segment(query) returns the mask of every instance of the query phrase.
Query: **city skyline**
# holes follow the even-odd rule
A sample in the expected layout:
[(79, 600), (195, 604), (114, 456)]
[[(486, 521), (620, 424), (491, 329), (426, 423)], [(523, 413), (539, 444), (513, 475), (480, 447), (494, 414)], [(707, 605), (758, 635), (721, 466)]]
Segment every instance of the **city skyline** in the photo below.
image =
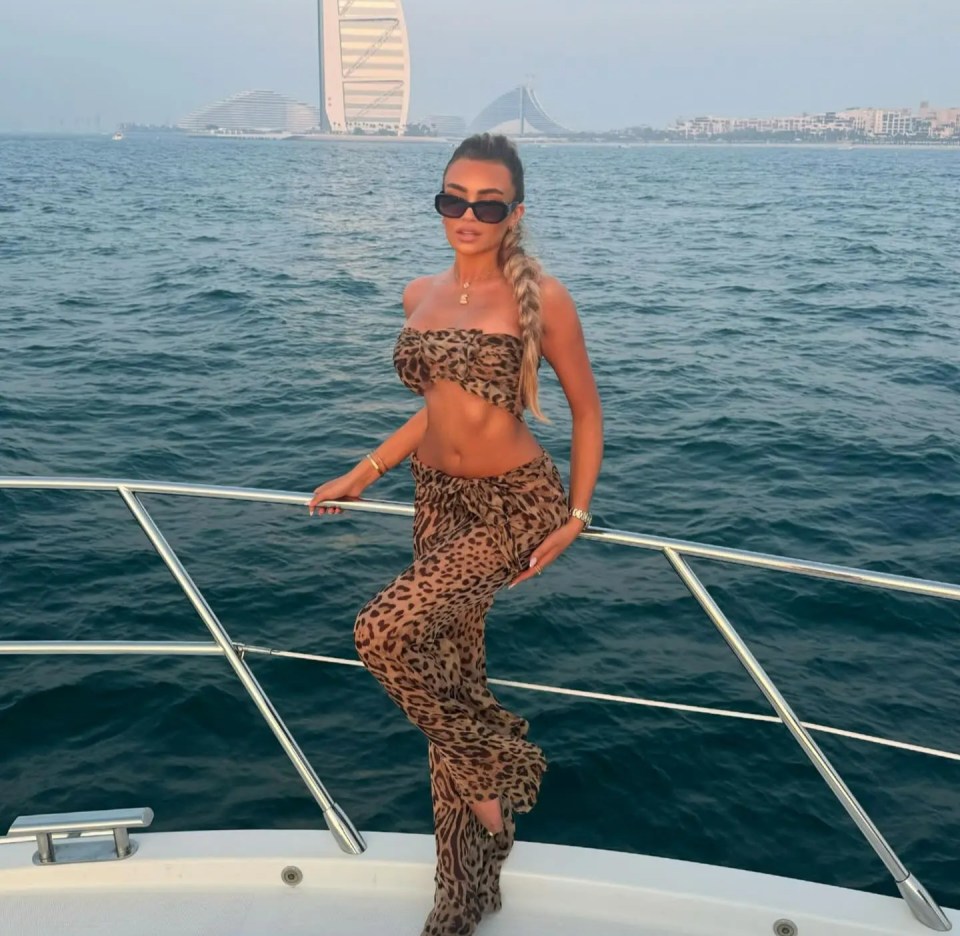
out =
[[(544, 111), (532, 88), (523, 84), (499, 96), (468, 125), (464, 118), (452, 115), (429, 115), (402, 128), (404, 133), (414, 136), (434, 135), (451, 139), (485, 131), (550, 139), (592, 139), (622, 142), (626, 140), (676, 142), (719, 139), (731, 141), (774, 140), (784, 142), (922, 142), (960, 143), (960, 107), (942, 107), (924, 100), (916, 112), (908, 108), (857, 108), (771, 117), (728, 117), (709, 115), (678, 119), (669, 127), (636, 126), (599, 131), (572, 131), (557, 124)], [(245, 91), (206, 106), (179, 121), (175, 129), (197, 133), (315, 135), (322, 122), (317, 108), (271, 91)], [(395, 134), (395, 127), (380, 123), (370, 127), (360, 120), (347, 133)], [(146, 129), (143, 124), (122, 124), (122, 129)]]
[[(960, 103), (960, 73), (952, 65), (954, 36), (960, 32), (960, 4), (946, 0), (897, 0), (880, 9), (865, 0), (851, 0), (839, 10), (821, 0), (778, 3), (774, 0), (676, 0), (668, 6), (642, 0), (594, 0), (588, 11), (539, 0), (488, 0), (482, 8), (459, 0), (403, 0), (411, 54), (410, 120), (430, 114), (456, 114), (468, 120), (504, 90), (532, 76), (545, 110), (561, 125), (591, 132), (638, 125), (667, 127), (681, 115), (751, 114), (761, 118), (858, 106), (894, 109), (932, 100), (947, 108)], [(208, 103), (254, 88), (270, 88), (297, 100), (318, 104), (317, 53), (317, 0), (207, 0), (200, 11), (185, 0), (145, 1), (134, 9), (119, 0), (91, 0), (81, 8), (55, 0), (0, 11), (0, 86), (0, 129), (106, 130), (123, 121), (171, 124)]]
[(773, 117), (721, 117), (709, 115), (688, 119), (680, 118), (667, 130), (687, 139), (721, 137), (735, 135), (743, 137), (777, 134), (794, 134), (802, 137), (888, 139), (908, 139), (955, 142), (960, 140), (960, 107), (939, 107), (923, 100), (916, 112), (909, 108), (860, 107), (826, 111), (818, 114), (780, 115)]

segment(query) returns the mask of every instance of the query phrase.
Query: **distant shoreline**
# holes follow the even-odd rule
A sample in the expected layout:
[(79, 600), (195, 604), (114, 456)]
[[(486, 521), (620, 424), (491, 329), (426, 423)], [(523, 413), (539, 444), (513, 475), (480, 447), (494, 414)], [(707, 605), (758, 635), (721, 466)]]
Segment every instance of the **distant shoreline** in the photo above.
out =
[(929, 149), (933, 150), (960, 149), (960, 140), (948, 143), (938, 143), (926, 141), (896, 143), (886, 142), (858, 142), (853, 144), (837, 142), (737, 141), (695, 141), (691, 140), (675, 141), (561, 140), (538, 140), (534, 138), (518, 138), (517, 143), (531, 145), (555, 145), (606, 146), (640, 148), (647, 147), (670, 148), (799, 148), (841, 150), (846, 151), (872, 149)]
[[(839, 149), (845, 151), (856, 149), (960, 149), (960, 140), (948, 142), (918, 141), (914, 142), (884, 142), (846, 141), (831, 142), (768, 140), (747, 141), (703, 140), (643, 140), (542, 138), (530, 136), (513, 138), (518, 144), (528, 146), (589, 146), (623, 148), (661, 147), (712, 148), (784, 148)], [(313, 142), (383, 144), (430, 144), (457, 145), (462, 138), (446, 137), (398, 136), (347, 134), (294, 134), (278, 135), (256, 134), (186, 134), (191, 137), (202, 138), (247, 140), (264, 139), (286, 142)]]
[[(828, 142), (773, 140), (665, 140), (545, 138), (528, 136), (512, 138), (521, 146), (551, 147), (574, 146), (616, 148), (751, 148), (789, 148), (851, 151), (871, 149), (895, 150), (912, 149), (960, 151), (960, 139), (940, 142), (927, 140), (909, 141), (832, 141)], [(197, 133), (163, 130), (137, 129), (125, 131), (125, 138), (156, 136), (174, 136), (192, 139), (279, 142), (329, 143), (341, 144), (420, 145), (430, 144), (456, 146), (462, 137), (418, 136), (385, 136), (370, 134), (235, 133), (227, 134)], [(113, 134), (103, 131), (80, 132), (57, 130), (0, 130), (0, 137), (90, 137), (110, 139)]]
[[(939, 142), (927, 140), (893, 142), (889, 141), (830, 141), (744, 140), (691, 139), (676, 140), (596, 139), (527, 136), (513, 138), (519, 145), (534, 146), (592, 146), (622, 148), (657, 147), (750, 147), (784, 147), (843, 150), (872, 148), (883, 149), (960, 149), (960, 140)], [(188, 133), (190, 137), (241, 140), (268, 139), (286, 142), (312, 142), (382, 144), (430, 144), (457, 145), (463, 138), (457, 137), (392, 136), (371, 134), (216, 134)]]
[(287, 138), (292, 141), (349, 143), (353, 142), (366, 143), (400, 143), (404, 144), (431, 143), (442, 143), (455, 142), (444, 137), (414, 136), (383, 136), (371, 134), (296, 134)]

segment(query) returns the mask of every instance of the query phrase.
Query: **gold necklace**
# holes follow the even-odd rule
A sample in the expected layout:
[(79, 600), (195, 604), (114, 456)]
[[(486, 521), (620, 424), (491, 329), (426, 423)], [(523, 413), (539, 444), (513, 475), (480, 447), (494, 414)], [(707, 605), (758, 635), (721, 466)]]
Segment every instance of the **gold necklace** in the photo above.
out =
[[(462, 292), (459, 299), (459, 304), (463, 305), (467, 305), (469, 301), (469, 295), (468, 291), (471, 286), (471, 281), (463, 281), (461, 285)], [(489, 279), (493, 279), (495, 276), (500, 275), (498, 270), (498, 272), (481, 278), (481, 282)]]

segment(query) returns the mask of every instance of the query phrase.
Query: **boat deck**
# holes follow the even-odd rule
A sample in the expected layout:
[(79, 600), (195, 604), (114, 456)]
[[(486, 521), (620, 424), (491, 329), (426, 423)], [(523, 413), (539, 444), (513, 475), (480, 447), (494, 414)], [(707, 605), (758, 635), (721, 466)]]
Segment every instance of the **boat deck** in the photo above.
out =
[[(343, 854), (328, 832), (271, 830), (136, 834), (137, 852), (125, 860), (41, 866), (34, 865), (35, 842), (9, 843), (0, 848), (0, 912), (4, 933), (32, 936), (53, 932), (73, 936), (122, 931), (144, 936), (260, 936), (273, 932), (291, 936), (417, 936), (432, 902), (434, 849), (431, 836), (364, 832), (370, 848), (360, 856)], [(928, 932), (898, 899), (727, 868), (583, 848), (518, 842), (503, 872), (504, 909), (483, 921), (477, 936), (709, 936), (772, 936), (778, 921), (789, 921), (800, 936), (887, 936)], [(303, 873), (296, 887), (283, 882), (282, 872), (292, 865)], [(960, 921), (956, 911), (946, 911), (953, 923)]]

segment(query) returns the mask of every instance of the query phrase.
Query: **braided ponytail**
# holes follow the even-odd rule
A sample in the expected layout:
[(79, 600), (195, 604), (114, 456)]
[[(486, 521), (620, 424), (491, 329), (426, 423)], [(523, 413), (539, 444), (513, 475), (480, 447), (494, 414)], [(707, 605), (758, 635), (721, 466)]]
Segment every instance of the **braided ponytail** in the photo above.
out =
[[(542, 267), (536, 258), (528, 253), (523, 246), (523, 230), (519, 222), (507, 230), (500, 247), (498, 261), (504, 277), (511, 286), (517, 302), (523, 349), (519, 391), (524, 408), (528, 408), (535, 417), (545, 422), (549, 421), (540, 409), (538, 397), (538, 372), (541, 356), (542, 322), (541, 311), (541, 288)], [(447, 168), (461, 158), (501, 163), (510, 171), (517, 201), (524, 201), (524, 172), (516, 145), (504, 135), (485, 133), (469, 137), (458, 146), (448, 163)]]
[(522, 245), (523, 235), (521, 223), (509, 228), (501, 246), (499, 258), (504, 277), (512, 286), (518, 305), (523, 351), (520, 379), (520, 395), (524, 405), (541, 421), (548, 421), (540, 409), (538, 397), (538, 371), (541, 355), (542, 324), (540, 283), (542, 268), (537, 259), (527, 253)]

